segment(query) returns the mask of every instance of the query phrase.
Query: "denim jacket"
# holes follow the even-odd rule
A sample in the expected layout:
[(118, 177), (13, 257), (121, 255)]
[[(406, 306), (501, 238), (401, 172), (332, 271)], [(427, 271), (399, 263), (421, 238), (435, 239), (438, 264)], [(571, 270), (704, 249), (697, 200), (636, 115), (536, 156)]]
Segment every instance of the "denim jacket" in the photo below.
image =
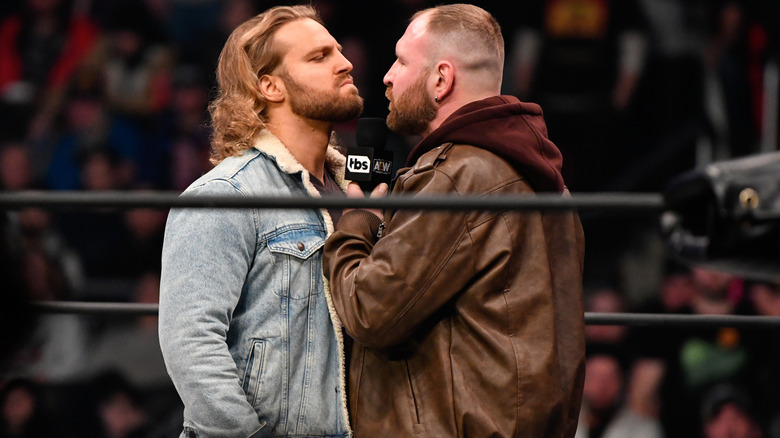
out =
[[(342, 327), (333, 307), (329, 286), (322, 272), (322, 246), (333, 230), (332, 220), (325, 209), (172, 209), (167, 220), (162, 258), (159, 322), (160, 343), (168, 371), (184, 405), (184, 437), (315, 436), (342, 437), (351, 436), (346, 405)], [(184, 195), (223, 196), (319, 196), (306, 171), (275, 136), (266, 130), (259, 135), (254, 148), (238, 156), (227, 158), (185, 190)], [(340, 187), (345, 188), (343, 176), (344, 157), (329, 146), (326, 161)]]

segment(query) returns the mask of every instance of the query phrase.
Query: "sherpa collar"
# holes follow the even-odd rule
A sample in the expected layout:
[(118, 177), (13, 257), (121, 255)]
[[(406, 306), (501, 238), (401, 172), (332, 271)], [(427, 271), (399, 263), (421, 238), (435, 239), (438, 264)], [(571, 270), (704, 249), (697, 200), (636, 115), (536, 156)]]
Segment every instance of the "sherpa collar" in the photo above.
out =
[[(308, 191), (315, 196), (320, 195), (315, 188), (311, 185), (309, 172), (301, 165), (284, 145), (281, 141), (268, 130), (265, 129), (260, 132), (255, 141), (254, 148), (273, 158), (281, 170), (290, 174), (301, 172), (303, 176), (304, 183)], [(336, 149), (334, 145), (329, 144), (326, 151), (325, 164), (326, 169), (330, 172), (337, 184), (345, 191), (349, 182), (344, 178), (346, 163), (346, 157)]]

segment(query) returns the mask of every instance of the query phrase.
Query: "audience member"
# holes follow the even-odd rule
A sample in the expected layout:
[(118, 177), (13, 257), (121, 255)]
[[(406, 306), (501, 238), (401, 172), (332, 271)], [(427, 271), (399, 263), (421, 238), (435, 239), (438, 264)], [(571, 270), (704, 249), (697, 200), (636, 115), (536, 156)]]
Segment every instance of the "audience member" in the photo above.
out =
[(704, 49), (711, 33), (709, 20), (716, 3), (709, 0), (638, 0), (647, 24), (648, 47), (645, 68), (636, 93), (636, 113), (641, 122), (636, 125), (637, 158), (631, 162), (623, 184), (638, 191), (662, 191), (673, 177), (696, 166), (696, 143), (707, 137), (708, 130), (704, 124)]
[(522, 2), (527, 20), (517, 30), (516, 53), (508, 75), (513, 87), (512, 93), (540, 104), (544, 108), (551, 139), (559, 146), (564, 157), (563, 174), (573, 193), (608, 189), (625, 164), (632, 147), (625, 132), (616, 133), (619, 124), (616, 116), (628, 108), (642, 72), (646, 42), (643, 20), (636, 0), (610, 1), (549, 0)]
[(76, 382), (83, 378), (89, 360), (88, 351), (89, 333), (88, 322), (83, 315), (69, 314), (44, 314), (36, 316), (36, 324), (32, 331), (26, 335), (24, 345), (19, 348), (9, 360), (7, 365), (3, 371), (3, 376), (18, 376), (41, 382), (46, 385), (66, 384), (72, 382)]
[(14, 232), (18, 236), (21, 246), (22, 273), (27, 293), (32, 300), (68, 299), (74, 298), (74, 293), (80, 289), (83, 284), (83, 273), (82, 262), (78, 253), (68, 246), (66, 240), (58, 231), (52, 222), (52, 213), (46, 210), (36, 208), (19, 210), (10, 214)]
[[(572, 194), (601, 191), (626, 191), (634, 188), (619, 186), (620, 179), (638, 154), (634, 125), (634, 93), (641, 79), (647, 43), (644, 20), (636, 0), (527, 0), (516, 4), (523, 11), (514, 30), (513, 50), (508, 53), (505, 87), (511, 95), (542, 105), (550, 139), (559, 147), (563, 156), (563, 176)], [(581, 219), (589, 242), (601, 242), (586, 246), (584, 279), (587, 283), (595, 275), (602, 278), (616, 275), (615, 268), (620, 258), (620, 251), (633, 234), (634, 223), (591, 212), (582, 212)]]
[(209, 99), (206, 76), (194, 65), (180, 65), (174, 73), (172, 104), (168, 110), (163, 114), (163, 129), (161, 141), (169, 144), (170, 154), (168, 161), (169, 175), (160, 181), (164, 187), (179, 191), (183, 190), (191, 183), (210, 169), (209, 154), (211, 131), (207, 124), (208, 117), (207, 108)]
[[(585, 312), (608, 313), (621, 313), (627, 311), (624, 297), (615, 289), (611, 287), (601, 287), (585, 292)], [(590, 324), (585, 327), (586, 342), (590, 345), (607, 345), (619, 347), (623, 347), (623, 343), (626, 337), (627, 329), (626, 325), (596, 325)]]
[[(176, 54), (177, 65), (195, 66), (206, 80), (205, 88), (209, 93), (210, 98), (215, 97), (211, 94), (216, 88), (215, 68), (217, 60), (228, 36), (237, 26), (263, 10), (256, 0), (227, 0), (215, 2), (207, 0), (201, 9), (196, 5), (200, 0), (193, 2), (186, 0), (182, 0), (172, 13), (168, 15), (165, 22), (172, 40)], [(190, 20), (199, 19), (199, 24), (195, 27), (187, 27), (176, 21), (177, 14), (190, 16)], [(198, 18), (199, 13), (205, 10), (213, 10), (215, 5), (218, 9), (205, 20)], [(187, 10), (191, 6), (196, 9), (194, 14)], [(202, 28), (201, 32), (192, 32), (196, 27)]]
[(702, 438), (762, 438), (764, 435), (755, 418), (751, 401), (749, 395), (743, 390), (730, 384), (723, 384), (712, 388), (703, 398), (701, 405), (701, 418), (702, 422), (701, 433)]
[[(157, 328), (157, 316), (141, 316), (121, 321), (115, 321), (95, 334), (90, 345), (87, 375), (97, 376), (104, 372), (112, 371), (120, 375), (130, 384), (144, 392), (155, 391), (172, 386), (165, 367), (160, 349)], [(159, 299), (159, 288), (160, 282), (159, 271), (150, 271), (140, 276), (133, 290), (132, 303), (156, 304)]]
[(664, 264), (664, 271), (660, 289), (657, 294), (651, 297), (646, 301), (639, 304), (636, 310), (641, 313), (675, 313), (684, 312), (688, 310), (696, 293), (696, 284), (691, 271), (691, 268), (682, 264), (667, 260)]
[[(21, 275), (25, 294), (31, 299), (49, 299), (54, 296), (69, 297), (72, 290), (80, 283), (81, 275), (80, 259), (66, 247), (62, 238), (52, 226), (51, 212), (36, 208), (8, 211), (4, 217), (7, 222), (7, 236), (14, 241), (20, 265), (15, 273)], [(11, 142), (0, 149), (0, 188), (15, 191), (37, 189), (41, 187), (33, 180), (30, 156), (24, 144)]]
[(34, 187), (33, 177), (31, 173), (30, 159), (27, 148), (22, 143), (16, 142), (10, 142), (7, 144), (0, 146), (0, 189), (5, 190), (21, 190), (30, 189)]
[(0, 418), (0, 438), (38, 438), (58, 435), (58, 430), (46, 413), (42, 398), (41, 390), (38, 384), (28, 379), (19, 378), (6, 382), (0, 389), (0, 407), (2, 411)]
[[(780, 329), (773, 327), (762, 327), (745, 333), (751, 356), (751, 365), (750, 369), (751, 383), (747, 388), (754, 400), (755, 418), (765, 429), (770, 438), (780, 438), (780, 372), (780, 349), (776, 348), (780, 343)], [(764, 280), (753, 280), (746, 283), (746, 294), (757, 314), (763, 316), (780, 317), (780, 282)]]
[(4, 334), (0, 338), (0, 370), (4, 370), (8, 366), (8, 362), (25, 344), (36, 323), (35, 315), (30, 306), (30, 301), (21, 271), (22, 262), (21, 257), (22, 245), (11, 231), (8, 215), (2, 211), (0, 215), (0, 276), (3, 282), (2, 306), (0, 304), (0, 331)]
[(145, 2), (137, 1), (116, 3), (105, 25), (106, 37), (102, 42), (96, 63), (104, 68), (105, 92), (109, 109), (138, 123), (145, 123), (147, 117), (153, 117), (170, 103), (170, 76), (173, 58), (161, 24), (152, 13)]
[[(750, 347), (743, 331), (732, 327), (670, 326), (635, 330), (632, 336), (633, 353), (636, 360), (630, 398), (639, 411), (652, 415), (656, 410), (663, 425), (666, 437), (694, 437), (700, 430), (699, 416), (695, 409), (700, 405), (704, 393), (714, 385), (725, 381), (748, 383), (750, 375)], [(680, 309), (675, 313), (695, 315), (720, 315), (753, 314), (743, 297), (743, 280), (729, 274), (702, 267), (693, 267), (691, 271), (694, 293), (688, 306)]]
[(138, 208), (129, 210), (123, 213), (124, 224), (127, 232), (125, 241), (119, 244), (122, 249), (121, 261), (122, 269), (115, 276), (131, 280), (142, 278), (150, 272), (160, 272), (160, 255), (162, 250), (165, 222), (167, 218), (167, 211), (159, 209), (146, 209)]
[[(129, 230), (121, 212), (113, 211), (86, 211), (64, 211), (57, 215), (57, 228), (65, 239), (69, 247), (78, 253), (86, 280), (113, 278), (121, 277), (126, 270), (122, 262), (126, 261), (123, 246), (129, 240)], [(97, 149), (86, 152), (82, 159), (79, 176), (85, 189), (93, 191), (106, 191), (117, 190), (121, 181), (120, 163), (111, 150)]]
[[(18, 10), (0, 23), (0, 131), (28, 135), (28, 127), (35, 131), (43, 130), (48, 125), (57, 106), (59, 96), (70, 77), (81, 61), (88, 56), (99, 36), (100, 30), (89, 16), (72, 7), (72, 2), (67, 0), (23, 0)], [(33, 117), (38, 119), (33, 125)]]
[(94, 384), (97, 394), (97, 412), (102, 431), (101, 438), (138, 438), (145, 437), (148, 431), (149, 415), (145, 408), (142, 394), (119, 374), (108, 372), (94, 379)]
[(229, 0), (225, 1), (213, 0), (174, 0), (169, 2), (163, 22), (169, 36), (171, 45), (180, 63), (195, 65), (205, 73), (212, 75), (215, 63), (229, 33), (240, 24), (260, 12), (257, 1), (249, 0)]
[(575, 438), (621, 438), (625, 437), (640, 438), (660, 438), (664, 437), (660, 424), (656, 419), (642, 416), (631, 411), (625, 400), (625, 379), (624, 375), (625, 365), (625, 359), (620, 358), (620, 353), (610, 349), (600, 349), (589, 352), (586, 367), (582, 406), (579, 424)]
[[(632, 365), (632, 370), (628, 386), (628, 402), (633, 411), (645, 416), (656, 418), (660, 415), (660, 402), (658, 389), (666, 368), (666, 361), (675, 359), (678, 346), (676, 342), (669, 342), (670, 335), (674, 340), (677, 327), (663, 328), (654, 327), (650, 328), (640, 327), (629, 330), (627, 344), (638, 359)], [(667, 260), (662, 286), (656, 296), (639, 305), (635, 310), (639, 313), (662, 314), (689, 314), (691, 301), (695, 293), (695, 284), (689, 268)]]
[(63, 106), (63, 124), (61, 129), (52, 134), (54, 138), (51, 142), (51, 151), (44, 152), (44, 156), (49, 156), (46, 172), (46, 188), (56, 190), (89, 190), (82, 171), (84, 164), (92, 153), (104, 150), (110, 151), (118, 165), (112, 171), (116, 189), (129, 187), (135, 176), (138, 151), (143, 138), (139, 130), (125, 120), (114, 117), (108, 109), (99, 74), (86, 68), (76, 74)]
[(763, 125), (764, 101), (764, 67), (770, 54), (769, 34), (778, 24), (778, 8), (775, 2), (756, 2), (740, 0), (724, 0), (715, 3), (711, 33), (704, 55), (705, 77), (710, 86), (707, 97), (709, 118), (713, 130), (719, 137), (714, 137), (715, 149), (709, 159), (721, 160), (757, 153)]
[(133, 165), (133, 183), (140, 182), (163, 188), (163, 182), (167, 177), (168, 144), (160, 140), (161, 115), (171, 105), (172, 91), (172, 73), (175, 62), (175, 57), (162, 24), (149, 6), (152, 2), (140, 1), (114, 2), (105, 24), (105, 38), (101, 42), (91, 62), (100, 68), (103, 98), (108, 112), (118, 123), (127, 124), (139, 136), (138, 141), (131, 144), (132, 149), (122, 151), (121, 156)]

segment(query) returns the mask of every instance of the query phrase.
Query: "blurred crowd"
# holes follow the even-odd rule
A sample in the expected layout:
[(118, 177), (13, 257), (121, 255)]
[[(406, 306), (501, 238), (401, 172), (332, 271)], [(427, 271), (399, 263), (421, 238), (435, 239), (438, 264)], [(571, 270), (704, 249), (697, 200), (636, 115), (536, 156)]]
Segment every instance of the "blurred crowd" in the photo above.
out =
[[(780, 4), (756, 0), (498, 0), (473, 2), (496, 15), (507, 43), (503, 92), (543, 105), (550, 137), (564, 153), (564, 175), (572, 193), (609, 191), (659, 192), (679, 173), (710, 162), (778, 149), (777, 120), (770, 119), (771, 79), (780, 61)], [(182, 190), (209, 168), (208, 104), (214, 93), (214, 68), (225, 38), (236, 25), (273, 5), (300, 3), (257, 0), (4, 0), (0, 6), (0, 188), (5, 191), (36, 190)], [(65, 314), (38, 314), (23, 305), (29, 300), (59, 300), (157, 303), (161, 252), (166, 210), (90, 211), (25, 209), (1, 212), (3, 303), (22, 303), (0, 311), (4, 334), (0, 391), (0, 437), (67, 436), (144, 437), (175, 436), (181, 428), (181, 404), (167, 376), (158, 345), (155, 317), (108, 317)], [(780, 437), (780, 333), (773, 329), (589, 326), (585, 395), (579, 437)], [(657, 235), (657, 218), (610, 216), (582, 212), (587, 239), (585, 280), (587, 311), (780, 316), (780, 286), (772, 283), (672, 262)], [(387, 108), (382, 77), (394, 60), (394, 46), (414, 11), (439, 3), (426, 0), (311, 0), (354, 67), (354, 80), (366, 102), (364, 116), (385, 117)], [(388, 146), (401, 163), (415, 139), (391, 135)], [(352, 143), (355, 123), (336, 127), (343, 145)]]

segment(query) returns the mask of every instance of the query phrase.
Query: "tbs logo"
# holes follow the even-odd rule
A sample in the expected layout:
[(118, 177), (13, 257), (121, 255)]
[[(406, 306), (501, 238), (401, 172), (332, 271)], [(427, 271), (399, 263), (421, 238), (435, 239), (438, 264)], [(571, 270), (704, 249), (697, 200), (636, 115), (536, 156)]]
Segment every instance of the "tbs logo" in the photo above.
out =
[(347, 164), (347, 168), (350, 172), (359, 173), (370, 173), (370, 168), (371, 160), (366, 156), (350, 156)]

